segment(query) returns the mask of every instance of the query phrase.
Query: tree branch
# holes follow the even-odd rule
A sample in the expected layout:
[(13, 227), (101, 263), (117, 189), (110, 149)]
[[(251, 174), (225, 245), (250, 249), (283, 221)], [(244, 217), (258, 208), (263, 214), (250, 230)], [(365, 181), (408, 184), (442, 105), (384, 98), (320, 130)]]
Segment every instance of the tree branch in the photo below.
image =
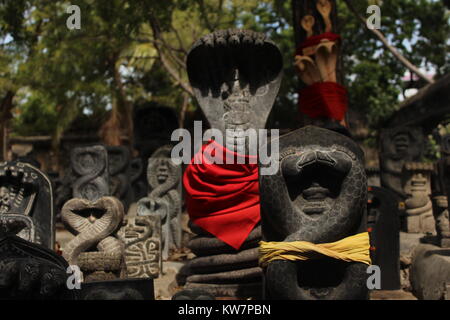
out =
[[(369, 29), (383, 44), (394, 56), (398, 60), (408, 69), (412, 72), (416, 74), (422, 79), (429, 83), (433, 83), (435, 80), (430, 79), (424, 74), (414, 65), (405, 57), (394, 47), (390, 45), (388, 41), (380, 31), (376, 29)], [(361, 22), (365, 28), (367, 28), (366, 19), (358, 13), (352, 4), (350, 0), (344, 0), (344, 1), (349, 9)]]
[[(175, 69), (170, 63), (163, 51), (158, 41), (155, 41), (155, 48), (157, 51), (163, 65), (163, 66), (180, 87), (193, 97), (194, 93), (192, 87), (187, 83), (182, 80), (181, 77)], [(150, 16), (150, 23), (153, 33), (155, 39), (161, 41), (162, 41), (162, 37), (157, 20), (152, 13)]]

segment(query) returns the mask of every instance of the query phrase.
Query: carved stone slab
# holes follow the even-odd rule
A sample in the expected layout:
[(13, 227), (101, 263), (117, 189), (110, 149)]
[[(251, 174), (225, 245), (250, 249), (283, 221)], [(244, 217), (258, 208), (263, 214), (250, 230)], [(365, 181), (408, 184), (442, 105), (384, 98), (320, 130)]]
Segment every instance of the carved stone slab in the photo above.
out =
[[(24, 236), (25, 239), (41, 244), (50, 249), (54, 248), (55, 231), (53, 205), (52, 190), (51, 183), (47, 176), (38, 169), (28, 164), (20, 162), (14, 161), (0, 163), (0, 215), (18, 214), (29, 218), (22, 218), (28, 221), (28, 227), (18, 236)], [(16, 215), (15, 218), (20, 219)]]
[(282, 75), (282, 55), (276, 45), (263, 34), (247, 30), (231, 30), (218, 30), (199, 39), (192, 47), (187, 58), (187, 72), (197, 100), (211, 127), (221, 131), (226, 140), (227, 148), (235, 144), (239, 153), (245, 142), (244, 137), (226, 137), (226, 130), (244, 131), (251, 128), (256, 129), (263, 129), (274, 102), (280, 86)]
[(125, 243), (125, 256), (126, 274), (127, 278), (154, 278), (158, 277), (162, 269), (161, 248), (161, 224), (159, 216), (136, 216), (132, 217), (128, 217), (126, 225), (121, 228), (118, 233), (118, 237)]
[(80, 147), (72, 149), (71, 156), (71, 162), (72, 172), (74, 176), (73, 189), (73, 198), (81, 198), (94, 201), (104, 196), (110, 196), (108, 164), (108, 157), (106, 147), (99, 145), (92, 146)]

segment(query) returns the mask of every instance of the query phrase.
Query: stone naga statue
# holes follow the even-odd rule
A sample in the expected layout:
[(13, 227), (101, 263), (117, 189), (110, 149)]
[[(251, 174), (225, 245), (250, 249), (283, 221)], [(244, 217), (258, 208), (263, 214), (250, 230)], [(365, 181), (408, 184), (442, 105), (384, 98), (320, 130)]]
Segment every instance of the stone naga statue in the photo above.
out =
[(162, 257), (165, 261), (168, 257), (170, 248), (180, 248), (182, 239), (181, 216), (181, 186), (180, 182), (181, 178), (181, 166), (174, 164), (171, 160), (171, 151), (172, 147), (169, 144), (156, 150), (148, 160), (147, 177), (150, 191), (147, 197), (145, 197), (138, 201), (138, 205), (137, 212), (138, 216), (158, 215), (161, 219), (162, 235)]
[[(332, 243), (353, 235), (364, 233), (366, 228), (367, 181), (364, 166), (364, 154), (357, 144), (347, 137), (330, 130), (308, 126), (279, 137), (279, 171), (274, 175), (260, 175), (262, 235), (264, 241), (284, 243), (296, 241), (305, 241), (315, 244)], [(268, 263), (264, 270), (265, 282), (264, 294), (266, 299), (287, 299), (298, 300), (321, 299), (368, 299), (366, 264), (359, 262), (348, 262), (324, 256), (318, 259), (311, 258), (303, 261), (276, 260)], [(367, 240), (367, 256), (369, 251), (369, 245)]]
[[(62, 209), (61, 216), (63, 221), (66, 225), (76, 236), (65, 246), (63, 255), (70, 265), (78, 265), (83, 272), (85, 281), (104, 280), (117, 278), (121, 277), (123, 266), (124, 243), (117, 239), (114, 235), (121, 223), (124, 216), (124, 209), (122, 203), (117, 199), (113, 197), (103, 197), (93, 202), (86, 199), (75, 198), (66, 202)], [(98, 251), (87, 251), (95, 247)]]
[[(215, 142), (238, 154), (257, 156), (252, 150), (250, 136), (247, 132), (264, 129), (281, 83), (283, 65), (281, 52), (274, 43), (263, 34), (247, 30), (237, 30), (231, 29), (216, 31), (201, 38), (192, 47), (187, 58), (187, 72), (197, 100), (211, 128), (211, 135), (215, 137)], [(190, 228), (196, 235), (187, 246), (198, 256), (187, 263), (183, 272), (186, 276), (186, 289), (202, 289), (215, 296), (252, 297), (260, 297), (262, 274), (257, 262), (258, 254), (257, 244), (261, 237), (261, 229), (257, 222), (237, 249), (213, 233), (193, 223), (193, 215), (198, 217), (200, 210), (192, 213), (187, 206), (191, 218)], [(239, 206), (239, 189), (234, 198), (212, 206), (217, 210), (229, 206)], [(219, 176), (213, 184), (220, 193), (223, 177)], [(211, 174), (206, 177), (200, 177), (197, 181), (204, 181), (207, 186), (210, 182), (203, 179), (214, 180), (215, 175)], [(233, 208), (227, 207), (228, 214), (243, 213), (243, 210), (235, 212)], [(206, 216), (199, 219), (205, 221), (217, 212), (209, 212)], [(194, 190), (198, 200), (198, 193), (205, 191), (200, 188)], [(259, 195), (256, 209), (259, 223)], [(192, 177), (185, 174), (184, 179), (190, 182)], [(222, 194), (216, 194), (210, 198), (218, 199)]]
[(14, 217), (20, 220), (27, 220), (27, 226), (20, 231), (18, 235), (26, 240), (40, 244), (52, 250), (54, 249), (55, 233), (55, 223), (54, 219), (52, 186), (48, 177), (38, 169), (29, 164), (17, 161), (0, 163), (0, 216), (6, 215), (10, 218)]

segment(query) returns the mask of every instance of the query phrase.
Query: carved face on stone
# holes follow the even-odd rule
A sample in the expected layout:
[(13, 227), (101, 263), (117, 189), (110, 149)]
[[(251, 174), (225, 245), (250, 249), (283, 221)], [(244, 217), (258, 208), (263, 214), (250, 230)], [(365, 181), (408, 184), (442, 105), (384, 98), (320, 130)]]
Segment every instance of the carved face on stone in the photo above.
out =
[(404, 196), (401, 180), (402, 169), (405, 162), (420, 161), (422, 156), (424, 147), (423, 144), (423, 133), (419, 128), (409, 127), (398, 127), (400, 128), (387, 129), (382, 132), (381, 137), (380, 168), (381, 183), (383, 187), (386, 187)]
[[(238, 132), (251, 128), (256, 129), (264, 128), (267, 119), (279, 89), (282, 73), (282, 58), (279, 49), (262, 34), (244, 30), (221, 30), (205, 36), (195, 43), (188, 55), (187, 62), (187, 69), (190, 81), (197, 99), (211, 127), (222, 131), (228, 145), (245, 146), (246, 140), (241, 138)], [(226, 137), (226, 129), (239, 131), (232, 136)]]
[(430, 163), (406, 163), (403, 170), (404, 190), (405, 194), (410, 195), (418, 195), (416, 194), (431, 195), (431, 186), (430, 181), (431, 177), (431, 173), (433, 169), (433, 165)]
[(167, 182), (170, 177), (176, 175), (178, 171), (178, 167), (173, 164), (170, 157), (171, 155), (171, 146), (167, 145), (160, 148), (149, 158), (147, 173), (147, 178), (149, 183), (152, 188), (154, 188)]
[[(267, 241), (306, 241), (314, 243), (327, 243), (337, 241), (365, 230), (365, 208), (367, 200), (367, 184), (362, 150), (349, 138), (329, 130), (308, 126), (285, 135), (279, 139), (280, 149), (279, 157), (280, 165), (278, 173), (274, 175), (260, 175), (261, 208), (263, 239)], [(299, 263), (280, 261), (271, 262), (267, 269), (268, 283), (270, 296), (276, 297), (279, 293), (285, 299), (331, 299), (345, 294), (346, 287), (353, 285), (349, 282), (356, 281), (357, 290), (351, 294), (358, 296), (366, 291), (363, 276), (356, 271), (365, 267), (358, 264), (348, 264), (330, 259), (320, 259)], [(271, 282), (275, 273), (286, 274), (284, 278)]]

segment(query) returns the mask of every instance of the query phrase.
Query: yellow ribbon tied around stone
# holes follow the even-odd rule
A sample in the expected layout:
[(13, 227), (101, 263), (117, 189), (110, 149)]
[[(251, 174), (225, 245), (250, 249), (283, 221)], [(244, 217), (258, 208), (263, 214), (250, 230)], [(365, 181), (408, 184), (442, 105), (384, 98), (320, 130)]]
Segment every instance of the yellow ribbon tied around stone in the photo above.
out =
[(332, 243), (327, 243), (315, 244), (305, 241), (283, 242), (267, 242), (261, 241), (259, 251), (260, 255), (259, 260), (260, 267), (265, 267), (271, 262), (277, 260), (300, 261), (328, 257), (349, 262), (359, 262), (371, 265), (370, 250), (370, 242), (368, 232), (363, 232)]

